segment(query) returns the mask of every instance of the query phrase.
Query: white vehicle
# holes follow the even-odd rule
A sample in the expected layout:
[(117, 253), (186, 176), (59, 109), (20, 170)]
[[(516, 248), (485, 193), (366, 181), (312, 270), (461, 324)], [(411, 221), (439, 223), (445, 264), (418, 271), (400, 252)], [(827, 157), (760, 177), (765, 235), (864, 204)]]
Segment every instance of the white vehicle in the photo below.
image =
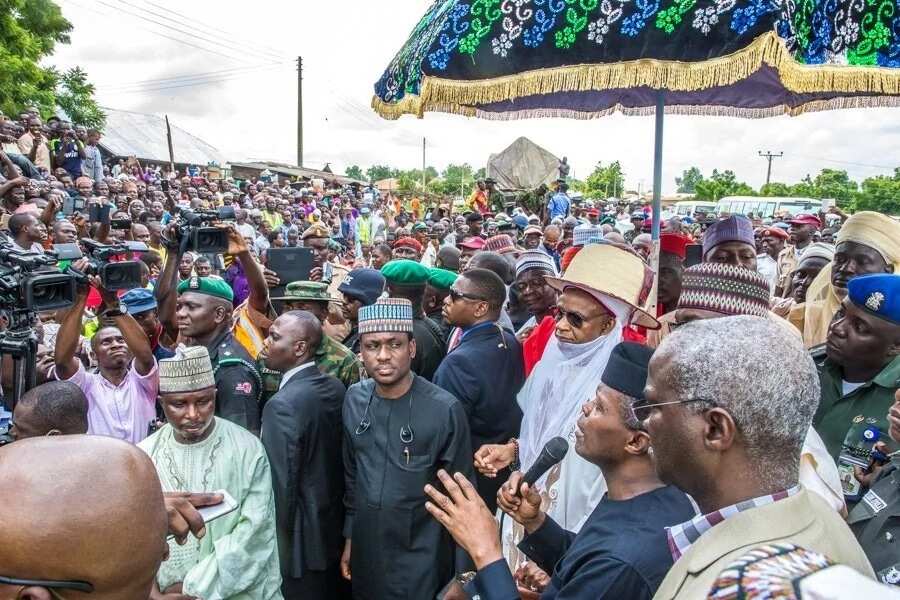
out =
[(792, 216), (803, 213), (817, 214), (821, 209), (822, 201), (810, 198), (796, 197), (731, 196), (730, 196), (721, 198), (716, 205), (715, 213), (720, 216), (731, 215), (742, 215), (746, 216), (750, 214), (767, 218), (788, 214)]
[(668, 209), (670, 216), (687, 217), (693, 218), (696, 212), (700, 212), (705, 214), (714, 213), (717, 206), (715, 202), (689, 200), (687, 201), (681, 201), (677, 202)]

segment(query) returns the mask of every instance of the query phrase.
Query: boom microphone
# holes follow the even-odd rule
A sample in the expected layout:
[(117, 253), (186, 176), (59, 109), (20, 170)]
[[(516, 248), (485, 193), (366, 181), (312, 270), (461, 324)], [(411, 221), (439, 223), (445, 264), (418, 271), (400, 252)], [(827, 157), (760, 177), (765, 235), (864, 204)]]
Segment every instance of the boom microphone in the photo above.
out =
[(567, 441), (562, 436), (557, 436), (547, 442), (538, 458), (524, 475), (522, 482), (527, 482), (529, 486), (533, 486), (535, 482), (551, 468), (563, 460), (569, 448)]

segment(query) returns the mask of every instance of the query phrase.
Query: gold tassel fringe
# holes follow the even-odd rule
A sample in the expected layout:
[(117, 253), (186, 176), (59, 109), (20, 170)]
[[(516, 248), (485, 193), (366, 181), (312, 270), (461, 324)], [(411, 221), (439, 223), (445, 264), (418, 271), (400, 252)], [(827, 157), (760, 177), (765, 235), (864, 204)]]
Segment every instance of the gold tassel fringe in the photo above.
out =
[(898, 106), (900, 99), (890, 97), (900, 95), (900, 68), (799, 64), (790, 54), (775, 31), (762, 35), (745, 48), (730, 55), (695, 63), (648, 59), (608, 64), (556, 67), (485, 80), (463, 81), (426, 77), (422, 83), (421, 96), (408, 95), (399, 103), (385, 103), (375, 96), (372, 108), (384, 118), (395, 119), (404, 114), (413, 114), (420, 118), (427, 112), (443, 112), (499, 120), (551, 116), (574, 118), (595, 118), (617, 111), (627, 114), (653, 114), (655, 107), (626, 108), (618, 105), (602, 111), (588, 113), (566, 110), (541, 109), (496, 113), (477, 110), (478, 106), (530, 96), (568, 91), (606, 90), (645, 87), (675, 91), (694, 91), (729, 85), (748, 77), (765, 64), (775, 69), (784, 88), (793, 93), (847, 93), (861, 96), (812, 101), (799, 106), (778, 106), (761, 109), (745, 109), (721, 106), (668, 106), (665, 111), (674, 114), (692, 114), (763, 117), (785, 114), (795, 115), (814, 111), (853, 107)]

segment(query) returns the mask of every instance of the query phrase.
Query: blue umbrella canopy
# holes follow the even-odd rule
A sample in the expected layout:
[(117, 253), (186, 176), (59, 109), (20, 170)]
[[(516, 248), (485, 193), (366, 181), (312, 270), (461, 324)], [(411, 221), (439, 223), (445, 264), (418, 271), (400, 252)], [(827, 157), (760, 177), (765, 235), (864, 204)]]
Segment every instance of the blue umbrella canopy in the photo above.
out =
[(385, 118), (436, 111), (497, 119), (559, 116), (591, 119), (617, 110), (627, 114), (654, 114), (662, 90), (666, 112), (761, 117), (837, 108), (900, 105), (900, 5), (886, 0), (437, 0), (426, 12), (376, 85), (373, 108)]

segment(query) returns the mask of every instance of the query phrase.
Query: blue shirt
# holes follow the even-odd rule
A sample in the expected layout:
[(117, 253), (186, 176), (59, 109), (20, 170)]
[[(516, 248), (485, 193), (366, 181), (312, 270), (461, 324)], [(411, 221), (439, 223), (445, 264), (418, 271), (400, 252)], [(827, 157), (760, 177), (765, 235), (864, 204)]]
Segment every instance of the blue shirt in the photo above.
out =
[[(550, 582), (541, 595), (541, 600), (650, 600), (673, 564), (665, 528), (691, 519), (695, 514), (693, 506), (685, 494), (673, 486), (665, 486), (624, 501), (614, 501), (604, 496), (577, 535), (564, 530), (548, 516), (540, 528), (523, 539), (518, 547), (543, 570), (552, 574)], [(506, 562), (501, 559), (483, 568), (466, 588), (479, 594), (482, 600), (512, 600), (520, 598)]]
[(570, 201), (568, 197), (565, 193), (559, 192), (553, 195), (548, 205), (549, 218), (551, 220), (556, 217), (564, 218), (569, 215), (570, 205)]

